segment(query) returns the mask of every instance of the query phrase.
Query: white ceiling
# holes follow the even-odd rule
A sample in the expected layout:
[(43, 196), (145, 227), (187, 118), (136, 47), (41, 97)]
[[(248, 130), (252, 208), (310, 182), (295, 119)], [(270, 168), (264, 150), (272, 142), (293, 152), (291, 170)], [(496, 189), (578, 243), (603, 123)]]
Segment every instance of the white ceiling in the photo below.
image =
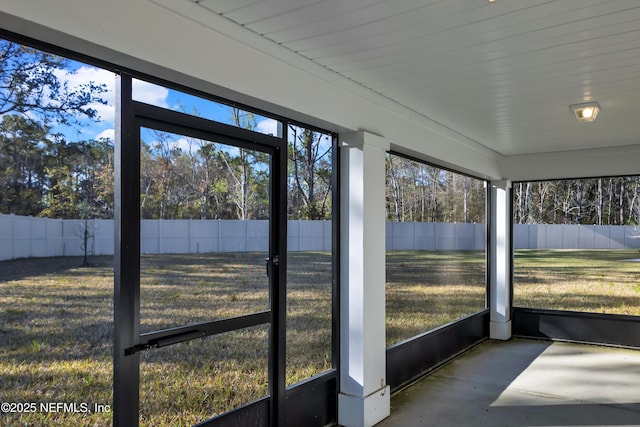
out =
[[(192, 0), (199, 4), (204, 12), (221, 16), (244, 28), (366, 88), (437, 122), (504, 156), (640, 144), (640, 111), (637, 107), (640, 96), (640, 0), (499, 0), (490, 4), (484, 0)], [(597, 100), (603, 108), (597, 121), (589, 124), (578, 123), (570, 111), (569, 104)]]

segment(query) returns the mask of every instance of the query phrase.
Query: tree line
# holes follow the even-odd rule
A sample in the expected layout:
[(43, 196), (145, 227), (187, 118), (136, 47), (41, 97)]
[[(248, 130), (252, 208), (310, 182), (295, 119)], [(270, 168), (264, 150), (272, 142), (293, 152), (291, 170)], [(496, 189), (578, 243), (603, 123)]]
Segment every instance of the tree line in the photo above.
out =
[[(0, 213), (57, 218), (112, 218), (114, 211), (113, 141), (107, 138), (70, 141), (63, 133), (52, 130), (60, 125), (79, 129), (101, 119), (91, 105), (107, 103), (102, 97), (108, 88), (89, 81), (72, 88), (57, 76), (69, 71), (69, 61), (62, 57), (4, 40), (0, 40)], [(269, 160), (265, 153), (151, 130), (141, 132), (141, 214), (143, 218), (164, 219), (204, 218), (211, 219), (259, 219), (268, 217), (270, 192)], [(331, 135), (294, 125), (288, 125), (288, 217), (294, 219), (329, 219), (332, 210), (331, 184), (333, 153), (333, 142)], [(253, 130), (258, 126), (252, 113), (233, 108), (229, 119), (236, 126)]]
[(101, 180), (112, 168), (110, 162), (112, 149), (107, 141), (82, 141), (71, 143), (59, 132), (51, 131), (57, 125), (75, 126), (80, 127), (87, 122), (99, 120), (98, 112), (91, 105), (107, 103), (100, 96), (107, 90), (105, 86), (89, 82), (72, 87), (57, 77), (67, 67), (68, 61), (58, 56), (5, 40), (0, 41), (0, 212), (24, 215), (62, 217), (85, 217), (91, 212), (92, 216), (103, 217), (112, 211), (112, 204), (101, 197), (110, 190), (103, 188)]
[[(149, 131), (141, 141), (141, 214), (143, 218), (156, 219), (265, 219), (269, 217), (270, 189), (270, 160), (267, 154), (259, 151), (225, 145), (217, 142), (185, 137), (158, 131)], [(328, 135), (290, 124), (288, 135), (288, 192), (287, 215), (289, 219), (330, 219), (332, 206), (331, 183), (333, 155), (333, 142)], [(256, 128), (252, 113), (234, 111), (237, 125), (250, 129)]]
[[(513, 219), (516, 224), (584, 224), (607, 225), (640, 225), (640, 176), (611, 177), (531, 182), (518, 182), (513, 184)], [(486, 191), (485, 181), (394, 155), (388, 155), (386, 161), (386, 213), (388, 221), (449, 222), (472, 222), (481, 223), (485, 221)]]
[(386, 215), (388, 221), (445, 222), (478, 223), (484, 223), (486, 215), (486, 195), (485, 182), (481, 180), (395, 155), (389, 153), (386, 158)]
[(513, 185), (513, 196), (514, 200), (513, 213), (515, 223), (524, 224), (546, 223), (551, 224), (584, 224), (607, 225), (640, 225), (640, 176), (626, 176), (624, 177), (609, 177), (586, 179), (563, 180), (532, 182), (518, 182)]
[(49, 135), (46, 125), (20, 115), (5, 115), (0, 122), (0, 181), (2, 188), (0, 195), (0, 212), (20, 215), (56, 218), (111, 218), (113, 214), (113, 145), (107, 139), (72, 142), (66, 141), (62, 136)]
[[(240, 149), (205, 140), (187, 139), (188, 147), (178, 146), (178, 139), (184, 143), (183, 137), (153, 130), (141, 139), (141, 217), (151, 219), (268, 219), (270, 190), (269, 160), (266, 154), (254, 150)], [(113, 218), (114, 183), (113, 142), (108, 139), (68, 142), (62, 137), (52, 137), (43, 125), (19, 115), (5, 115), (0, 122), (0, 181), (3, 190), (0, 194), (0, 212), (20, 215), (56, 218)], [(331, 196), (332, 144), (323, 134), (306, 129), (292, 126), (289, 146), (288, 217), (292, 219), (331, 219), (332, 200)]]
[[(90, 81), (71, 88), (57, 77), (69, 68), (65, 58), (0, 39), (0, 212), (56, 218), (113, 218), (113, 142), (109, 139), (70, 141), (62, 133), (53, 131), (59, 124), (80, 128), (101, 119), (91, 105), (107, 103), (102, 97), (108, 88)], [(204, 218), (211, 219), (260, 219), (268, 217), (270, 192), (269, 159), (263, 152), (149, 130), (141, 134), (141, 213), (143, 218), (164, 219)], [(603, 224), (640, 224), (639, 176), (587, 179), (514, 183), (513, 189), (513, 215), (515, 223)], [(391, 154), (386, 157), (386, 216), (389, 221), (453, 222), (486, 222), (486, 186), (484, 181)], [(331, 219), (332, 205), (333, 136), (300, 126), (289, 125), (287, 130), (288, 150), (288, 193), (287, 216), (291, 219)], [(257, 129), (256, 118), (252, 113), (233, 108), (230, 119), (238, 128)]]

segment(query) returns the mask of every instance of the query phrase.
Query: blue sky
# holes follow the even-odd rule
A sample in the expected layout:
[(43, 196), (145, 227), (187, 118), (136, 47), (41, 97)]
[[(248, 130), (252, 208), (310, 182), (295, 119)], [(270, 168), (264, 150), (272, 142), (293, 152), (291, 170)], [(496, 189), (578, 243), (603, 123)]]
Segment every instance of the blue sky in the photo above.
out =
[[(69, 142), (104, 138), (108, 138), (113, 142), (115, 135), (115, 93), (116, 75), (112, 72), (85, 64), (69, 60), (66, 70), (57, 70), (56, 74), (61, 82), (66, 82), (70, 89), (77, 86), (91, 82), (104, 86), (108, 89), (100, 96), (106, 101), (106, 105), (98, 103), (91, 105), (99, 114), (100, 121), (82, 120), (81, 126), (56, 126), (52, 128), (52, 133), (61, 132)], [(161, 107), (193, 114), (223, 123), (232, 124), (232, 110), (229, 106), (200, 98), (150, 83), (138, 80), (133, 80), (133, 96), (135, 100)], [(267, 134), (278, 135), (280, 122), (261, 116), (254, 116), (256, 123), (255, 131)], [(173, 135), (170, 146), (182, 148), (183, 152), (191, 152), (197, 146), (197, 142), (189, 138)], [(153, 139), (158, 136), (152, 132), (143, 131), (142, 138), (148, 144), (153, 146), (158, 142)], [(329, 137), (325, 134), (321, 143), (327, 150), (332, 145)], [(293, 139), (293, 131), (289, 129), (289, 140)]]
[[(67, 82), (70, 88), (90, 82), (97, 84), (104, 84), (108, 90), (100, 96), (107, 102), (107, 105), (96, 103), (90, 106), (98, 111), (100, 118), (98, 122), (84, 120), (81, 126), (58, 126), (53, 128), (52, 132), (62, 132), (69, 141), (76, 141), (103, 138), (114, 139), (115, 119), (115, 91), (116, 75), (106, 70), (69, 60), (69, 65), (66, 70), (57, 70), (56, 75), (62, 81)], [(196, 111), (201, 116), (228, 124), (231, 119), (231, 112), (230, 107), (202, 99), (143, 81), (134, 80), (133, 85), (134, 99), (143, 102), (162, 107), (192, 113)], [(268, 134), (277, 134), (277, 121), (262, 117), (256, 117), (257, 131)]]

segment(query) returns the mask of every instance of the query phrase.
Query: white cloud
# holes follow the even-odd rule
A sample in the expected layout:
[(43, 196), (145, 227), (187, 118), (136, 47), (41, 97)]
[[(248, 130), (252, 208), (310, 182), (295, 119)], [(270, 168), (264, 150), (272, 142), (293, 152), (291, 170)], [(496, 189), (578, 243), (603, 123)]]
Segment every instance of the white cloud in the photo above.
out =
[(185, 138), (180, 138), (170, 142), (169, 146), (172, 148), (178, 148), (182, 150), (183, 152), (188, 153), (191, 151), (191, 144), (189, 140)]
[(56, 75), (61, 82), (66, 82), (70, 90), (81, 85), (91, 82), (97, 85), (104, 85), (107, 90), (99, 95), (108, 104), (94, 103), (88, 105), (97, 111), (101, 120), (107, 123), (113, 123), (115, 119), (115, 89), (116, 75), (112, 72), (94, 67), (84, 65), (77, 69), (75, 73), (70, 73), (65, 70), (55, 70)]
[(103, 138), (107, 138), (113, 141), (115, 140), (115, 129), (111, 128), (110, 129), (106, 129), (96, 135), (94, 139), (98, 140), (99, 139)]
[[(65, 70), (56, 70), (55, 73), (61, 82), (67, 82), (68, 86), (71, 90), (77, 86), (91, 82), (97, 85), (104, 85), (107, 90), (99, 95), (102, 99), (106, 101), (106, 105), (99, 103), (93, 103), (89, 106), (97, 111), (101, 120), (107, 124), (113, 124), (115, 119), (115, 96), (116, 74), (106, 70), (86, 65), (82, 65), (73, 74)], [(169, 89), (154, 84), (134, 79), (133, 82), (133, 95), (136, 100), (162, 107), (167, 107), (167, 98), (169, 94)]]
[(263, 119), (256, 124), (256, 131), (269, 135), (278, 136), (279, 122), (275, 120), (271, 119)]
[(143, 81), (135, 79), (133, 81), (133, 96), (135, 100), (146, 103), (165, 108), (168, 108), (167, 99), (169, 92), (167, 88)]

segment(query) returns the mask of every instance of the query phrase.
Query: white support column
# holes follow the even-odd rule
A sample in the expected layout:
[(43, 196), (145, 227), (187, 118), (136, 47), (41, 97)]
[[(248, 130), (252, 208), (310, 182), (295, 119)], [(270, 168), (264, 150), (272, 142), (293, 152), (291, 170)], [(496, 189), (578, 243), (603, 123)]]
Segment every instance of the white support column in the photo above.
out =
[(490, 259), (490, 339), (507, 340), (511, 338), (511, 296), (512, 288), (511, 259), (512, 255), (511, 246), (511, 183), (507, 181), (492, 181), (490, 192), (490, 230), (491, 234), (489, 243)]
[(389, 143), (380, 137), (366, 132), (355, 132), (341, 135), (341, 189), (342, 193), (341, 216), (341, 293), (340, 392), (338, 398), (338, 424), (347, 427), (371, 427), (390, 415), (390, 388), (386, 383), (385, 300), (385, 152), (389, 150)]

